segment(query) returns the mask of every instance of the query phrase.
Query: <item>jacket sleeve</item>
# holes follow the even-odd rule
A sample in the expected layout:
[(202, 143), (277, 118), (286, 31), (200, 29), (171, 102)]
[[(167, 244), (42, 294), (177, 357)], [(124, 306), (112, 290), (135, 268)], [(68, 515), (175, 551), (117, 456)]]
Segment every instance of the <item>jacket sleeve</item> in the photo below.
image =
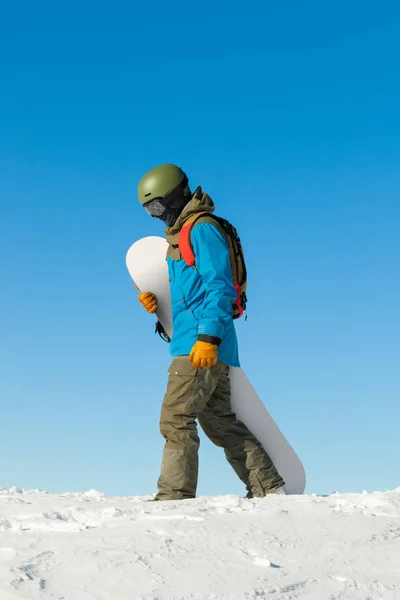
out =
[(232, 320), (232, 304), (236, 298), (236, 292), (233, 282), (228, 243), (223, 235), (216, 226), (208, 223), (198, 223), (191, 232), (191, 239), (194, 251), (196, 268), (201, 278), (204, 291), (204, 297), (203, 302), (196, 316), (199, 322), (198, 333), (200, 340), (218, 344), (221, 342), (226, 323)]

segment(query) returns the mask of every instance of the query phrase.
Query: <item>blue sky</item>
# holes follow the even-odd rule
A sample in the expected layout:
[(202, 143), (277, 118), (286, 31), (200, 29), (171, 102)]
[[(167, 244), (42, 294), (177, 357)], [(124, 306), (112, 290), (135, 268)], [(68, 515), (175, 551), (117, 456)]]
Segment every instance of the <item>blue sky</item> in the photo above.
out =
[[(30, 2), (4, 4), (0, 10), (0, 262), (2, 278), (0, 301), (0, 485), (63, 491), (96, 488), (111, 494), (141, 494), (155, 491), (163, 443), (157, 428), (169, 361), (168, 346), (153, 335), (153, 318), (143, 313), (125, 267), (125, 251), (139, 237), (162, 234), (162, 227), (138, 207), (136, 184), (146, 170), (162, 162), (177, 162), (187, 171), (193, 187), (200, 183), (215, 200), (219, 213), (234, 222), (242, 237), (250, 270), (248, 320), (238, 325), (242, 367), (306, 466), (309, 492), (355, 491), (393, 488), (399, 485), (400, 436), (399, 244), (400, 158), (400, 12), (396, 2), (277, 3), (261, 2), (154, 2), (150, 3)], [(242, 493), (243, 488), (218, 450), (202, 437), (199, 494)]]

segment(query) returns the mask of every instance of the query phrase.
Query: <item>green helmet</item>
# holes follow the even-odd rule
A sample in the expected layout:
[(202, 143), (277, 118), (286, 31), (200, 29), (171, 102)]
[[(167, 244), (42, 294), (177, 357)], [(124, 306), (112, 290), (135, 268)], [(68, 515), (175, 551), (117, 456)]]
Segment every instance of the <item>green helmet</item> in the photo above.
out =
[(155, 198), (164, 198), (170, 194), (175, 189), (179, 186), (184, 186), (184, 196), (189, 192), (187, 176), (180, 167), (172, 164), (163, 164), (154, 168), (144, 175), (140, 181), (138, 187), (138, 194), (139, 200), (142, 205)]

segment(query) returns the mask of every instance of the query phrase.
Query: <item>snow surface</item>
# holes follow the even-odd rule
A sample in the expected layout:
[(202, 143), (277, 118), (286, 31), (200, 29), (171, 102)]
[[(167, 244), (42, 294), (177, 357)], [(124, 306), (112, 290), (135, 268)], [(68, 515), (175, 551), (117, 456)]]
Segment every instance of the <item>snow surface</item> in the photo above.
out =
[(269, 496), (264, 499), (247, 500), (238, 496), (201, 497), (195, 500), (172, 502), (149, 502), (151, 497), (109, 497), (96, 491), (55, 495), (37, 490), (28, 491), (12, 488), (0, 490), (0, 600), (42, 599), (73, 600), (173, 600), (201, 600), (262, 599), (279, 600), (400, 599), (400, 490), (359, 494), (333, 494), (329, 496)]

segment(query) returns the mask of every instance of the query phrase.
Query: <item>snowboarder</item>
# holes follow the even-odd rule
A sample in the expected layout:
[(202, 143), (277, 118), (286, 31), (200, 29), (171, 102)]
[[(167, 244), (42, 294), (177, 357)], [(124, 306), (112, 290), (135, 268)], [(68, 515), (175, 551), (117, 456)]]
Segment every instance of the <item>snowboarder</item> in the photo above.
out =
[[(199, 187), (191, 194), (187, 176), (179, 166), (165, 164), (156, 167), (143, 176), (138, 185), (139, 201), (149, 214), (165, 223), (168, 246), (167, 258), (172, 306), (173, 334), (170, 344), (172, 359), (167, 387), (161, 410), (160, 431), (166, 441), (155, 500), (175, 500), (195, 497), (198, 477), (198, 455), (199, 441), (196, 420), (213, 443), (223, 448), (228, 461), (247, 488), (247, 497), (262, 497), (271, 493), (284, 493), (283, 480), (260, 443), (242, 422), (238, 420), (231, 408), (229, 366), (239, 366), (238, 346), (231, 305), (237, 300), (237, 290), (233, 284), (229, 245), (225, 233), (209, 215), (214, 211), (214, 201)], [(190, 234), (195, 263), (191, 266), (183, 259), (180, 232), (199, 213), (205, 213), (196, 219)], [(139, 293), (139, 301), (151, 315), (157, 311), (157, 298), (150, 292)]]

